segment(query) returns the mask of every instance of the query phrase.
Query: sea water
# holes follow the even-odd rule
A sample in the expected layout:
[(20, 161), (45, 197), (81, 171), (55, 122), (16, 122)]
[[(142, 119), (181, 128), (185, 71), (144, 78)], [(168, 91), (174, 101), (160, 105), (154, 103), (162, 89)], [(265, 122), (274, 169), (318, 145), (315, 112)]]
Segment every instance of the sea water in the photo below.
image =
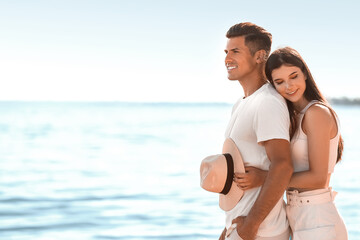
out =
[[(36, 102), (0, 102), (0, 240), (39, 240), (162, 239), (217, 239), (224, 226), (224, 214), (218, 206), (217, 194), (207, 192), (199, 186), (199, 168), (201, 160), (207, 155), (220, 153), (224, 137), (224, 132), (231, 113), (231, 105), (218, 103), (194, 104), (167, 103), (110, 103), (90, 102), (86, 103)], [(360, 239), (359, 223), (360, 219), (360, 160), (360, 150), (357, 138), (360, 136), (360, 107), (334, 105), (341, 121), (341, 129), (345, 142), (343, 161), (336, 166), (331, 183), (333, 189), (339, 193), (335, 201), (349, 231), (349, 239)]]

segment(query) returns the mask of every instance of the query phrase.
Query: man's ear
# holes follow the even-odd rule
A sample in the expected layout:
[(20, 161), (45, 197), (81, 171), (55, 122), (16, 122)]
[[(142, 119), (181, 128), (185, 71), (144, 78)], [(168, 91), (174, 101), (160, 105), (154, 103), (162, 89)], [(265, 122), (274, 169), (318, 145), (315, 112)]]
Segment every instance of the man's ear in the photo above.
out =
[(260, 50), (256, 52), (255, 54), (256, 60), (256, 62), (260, 64), (261, 63), (262, 63), (266, 62), (267, 58), (267, 55), (265, 50)]

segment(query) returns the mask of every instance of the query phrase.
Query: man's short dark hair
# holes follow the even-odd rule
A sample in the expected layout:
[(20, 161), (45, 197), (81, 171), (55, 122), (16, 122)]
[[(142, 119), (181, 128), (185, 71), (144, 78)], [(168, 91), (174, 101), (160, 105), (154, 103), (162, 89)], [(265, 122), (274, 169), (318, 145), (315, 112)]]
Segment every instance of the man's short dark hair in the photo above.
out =
[(235, 37), (244, 36), (245, 38), (245, 44), (249, 49), (251, 54), (254, 55), (257, 51), (261, 50), (265, 50), (266, 52), (266, 56), (267, 58), (270, 53), (272, 41), (272, 37), (271, 33), (270, 33), (263, 28), (252, 23), (248, 22), (244, 22), (242, 23), (236, 24), (229, 29), (226, 34), (226, 38), (231, 38)]

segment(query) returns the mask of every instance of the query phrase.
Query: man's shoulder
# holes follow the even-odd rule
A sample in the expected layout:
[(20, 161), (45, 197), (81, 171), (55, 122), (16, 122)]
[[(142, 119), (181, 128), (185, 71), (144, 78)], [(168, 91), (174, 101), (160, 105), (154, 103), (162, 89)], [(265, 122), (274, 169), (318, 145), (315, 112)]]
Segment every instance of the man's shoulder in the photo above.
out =
[(264, 87), (264, 90), (259, 94), (258, 99), (263, 102), (269, 101), (278, 102), (282, 103), (283, 105), (285, 103), (285, 99), (279, 94), (271, 84), (267, 83)]
[(261, 92), (262, 95), (269, 96), (280, 97), (278, 96), (282, 97), (281, 96), (276, 90), (270, 83), (266, 83), (264, 87), (264, 91)]

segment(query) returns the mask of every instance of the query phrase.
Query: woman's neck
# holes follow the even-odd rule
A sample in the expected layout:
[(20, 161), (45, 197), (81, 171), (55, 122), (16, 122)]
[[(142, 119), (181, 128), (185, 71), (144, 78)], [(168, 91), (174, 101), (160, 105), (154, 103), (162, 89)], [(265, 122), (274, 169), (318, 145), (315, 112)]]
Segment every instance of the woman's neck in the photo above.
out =
[(298, 100), (300, 101), (294, 102), (292, 103), (296, 112), (299, 113), (309, 104), (309, 102), (303, 95), (302, 99)]

